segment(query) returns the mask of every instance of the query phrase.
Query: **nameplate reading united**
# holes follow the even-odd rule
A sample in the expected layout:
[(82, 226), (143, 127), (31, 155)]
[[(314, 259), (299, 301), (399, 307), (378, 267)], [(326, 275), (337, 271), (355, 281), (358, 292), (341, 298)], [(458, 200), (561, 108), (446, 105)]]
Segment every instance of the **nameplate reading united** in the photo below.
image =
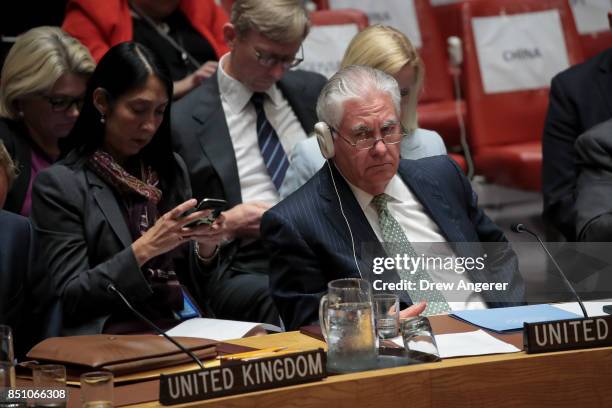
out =
[(583, 318), (524, 324), (524, 339), (525, 351), (528, 353), (536, 353), (557, 351), (586, 348), (603, 347), (612, 345), (612, 316), (601, 316), (603, 317)]
[(255, 391), (308, 382), (319, 380), (326, 377), (326, 353), (321, 349), (310, 351), (245, 361), (229, 361), (218, 367), (160, 376), (160, 387), (159, 400), (162, 405), (172, 405)]

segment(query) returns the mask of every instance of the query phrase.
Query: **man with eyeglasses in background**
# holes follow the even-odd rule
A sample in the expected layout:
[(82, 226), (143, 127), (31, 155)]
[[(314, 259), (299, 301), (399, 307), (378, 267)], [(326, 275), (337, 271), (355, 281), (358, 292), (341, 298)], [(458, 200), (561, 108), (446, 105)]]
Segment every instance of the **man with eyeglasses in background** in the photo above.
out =
[[(319, 302), (330, 280), (346, 278), (382, 279), (391, 284), (407, 278), (393, 267), (379, 275), (373, 275), (373, 258), (394, 258), (399, 249), (414, 259), (422, 256), (423, 243), (434, 250), (449, 246), (446, 259), (485, 257), (485, 269), (459, 270), (436, 270), (431, 267), (414, 269), (418, 289), (398, 292), (407, 307), (399, 315), (404, 318), (420, 314), (431, 315), (460, 309), (507, 306), (522, 303), (524, 288), (518, 270), (518, 262), (503, 233), (477, 205), (477, 197), (460, 168), (445, 155), (409, 160), (400, 159), (400, 143), (403, 136), (400, 123), (400, 92), (396, 80), (379, 70), (363, 66), (348, 66), (330, 78), (318, 97), (317, 112), (320, 121), (315, 127), (322, 154), (329, 161), (306, 184), (264, 214), (261, 227), (262, 238), (271, 258), (271, 291), (287, 330), (294, 330), (318, 321)], [(435, 283), (452, 283), (459, 290), (459, 282), (501, 283), (497, 291), (481, 293), (471, 290), (440, 291), (420, 289), (420, 281)], [(494, 242), (495, 252), (488, 246), (484, 256), (482, 242)]]
[(220, 59), (217, 73), (173, 106), (172, 123), (175, 149), (184, 158), (190, 174), (194, 198), (223, 198), (229, 203), (223, 224), (227, 241), (220, 248), (216, 257), (202, 262), (208, 262), (202, 283), (207, 289), (209, 303), (218, 318), (255, 321), (279, 324), (277, 309), (269, 294), (269, 260), (258, 237), (261, 214), (280, 200), (278, 190), (290, 165), (288, 158), (294, 145), (308, 136), (316, 123), (315, 103), (326, 78), (314, 73), (290, 69), (298, 66), (304, 57), (302, 43), (309, 30), (308, 16), (301, 0), (238, 0), (233, 3), (230, 21), (223, 29), (226, 41), (231, 51)]

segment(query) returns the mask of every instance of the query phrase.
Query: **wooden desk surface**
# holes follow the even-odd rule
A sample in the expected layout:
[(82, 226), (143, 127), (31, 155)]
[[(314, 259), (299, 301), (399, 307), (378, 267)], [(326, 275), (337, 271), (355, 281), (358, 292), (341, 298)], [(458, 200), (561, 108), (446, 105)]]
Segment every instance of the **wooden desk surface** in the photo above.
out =
[[(456, 408), (471, 407), (612, 407), (612, 347), (532, 355), (523, 352), (510, 354), (448, 359), (439, 362), (328, 377), (322, 381), (193, 403), (185, 406), (238, 407), (396, 407), (451, 407)], [(296, 331), (260, 337), (254, 337), (237, 340), (231, 343), (254, 347), (291, 346), (309, 348), (323, 347), (324, 343)], [(157, 402), (139, 405), (143, 407), (158, 406)]]

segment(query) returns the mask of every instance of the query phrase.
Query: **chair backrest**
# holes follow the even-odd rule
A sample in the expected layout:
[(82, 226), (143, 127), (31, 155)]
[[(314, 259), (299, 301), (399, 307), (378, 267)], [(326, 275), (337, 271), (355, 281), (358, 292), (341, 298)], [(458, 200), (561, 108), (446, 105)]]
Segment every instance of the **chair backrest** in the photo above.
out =
[(448, 59), (445, 42), (441, 35), (429, 0), (317, 0), (315, 2), (320, 9), (335, 9), (339, 7), (351, 7), (362, 10), (368, 15), (370, 24), (383, 24), (393, 26), (406, 34), (418, 51), (425, 65), (425, 80), (422, 94), (419, 101), (423, 103), (452, 99), (454, 96), (452, 82), (448, 68)]
[(304, 61), (298, 68), (316, 72), (329, 77), (338, 71), (345, 51), (353, 37), (361, 30), (368, 26), (368, 19), (365, 13), (354, 9), (338, 9), (336, 10), (326, 10), (314, 11), (310, 13), (311, 27), (310, 31), (303, 43), (304, 55)]
[(461, 12), (462, 4), (468, 2), (477, 0), (431, 0), (431, 4), (433, 9), (437, 24), (441, 31), (442, 38), (447, 38), (451, 36), (457, 36), (461, 38), (463, 37)]
[(612, 45), (612, 32), (607, 18), (607, 14), (612, 8), (612, 3), (608, 0), (582, 0), (570, 2), (581, 41), (585, 57), (589, 58), (611, 47)]
[(231, 10), (234, 0), (221, 0), (220, 3), (221, 6), (229, 17), (231, 13)]
[[(532, 141), (541, 139), (548, 102), (550, 79), (557, 72), (582, 61), (582, 51), (568, 0), (483, 0), (464, 4), (462, 8), (462, 24), (464, 35), (466, 90), (469, 120), (471, 125), (470, 143), (475, 154), (483, 147)], [(482, 18), (494, 16), (503, 17), (493, 22)], [(564, 41), (567, 54), (561, 48)], [(480, 65), (485, 67), (485, 79)], [(538, 19), (534, 30), (534, 18)], [(503, 30), (511, 24), (510, 30)], [(481, 45), (477, 50), (478, 40)]]

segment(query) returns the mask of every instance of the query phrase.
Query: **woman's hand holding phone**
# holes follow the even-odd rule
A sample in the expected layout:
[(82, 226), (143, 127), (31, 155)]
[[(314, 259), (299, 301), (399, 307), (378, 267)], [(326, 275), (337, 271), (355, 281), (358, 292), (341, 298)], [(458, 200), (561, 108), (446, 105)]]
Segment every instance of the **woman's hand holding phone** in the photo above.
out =
[(159, 218), (154, 225), (132, 244), (132, 248), (139, 267), (149, 260), (173, 249), (190, 239), (198, 240), (201, 250), (202, 256), (212, 253), (222, 238), (222, 229), (218, 222), (208, 225), (203, 225), (192, 228), (186, 228), (187, 225), (209, 216), (213, 210), (209, 209), (194, 212), (185, 216), (186, 212), (195, 208), (197, 203), (196, 199), (190, 199), (172, 209)]

